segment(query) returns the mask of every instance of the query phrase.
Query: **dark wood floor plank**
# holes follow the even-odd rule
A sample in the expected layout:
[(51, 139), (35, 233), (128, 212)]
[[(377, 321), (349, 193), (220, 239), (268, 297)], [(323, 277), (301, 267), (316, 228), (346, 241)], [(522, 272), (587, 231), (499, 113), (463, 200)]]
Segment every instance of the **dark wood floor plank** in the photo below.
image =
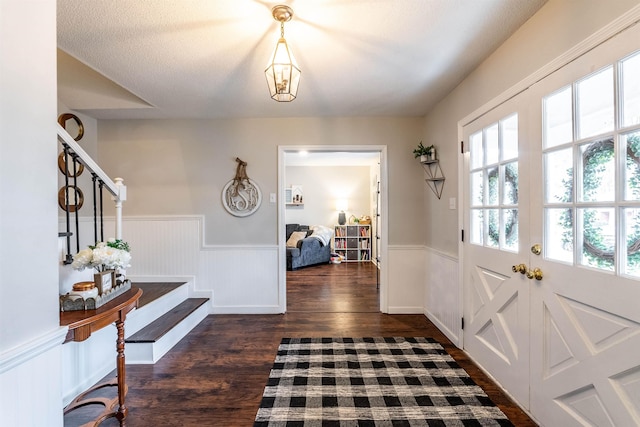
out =
[[(375, 270), (371, 265), (342, 264), (320, 266), (287, 273), (288, 283), (288, 313), (283, 315), (210, 315), (154, 365), (127, 365), (127, 371), (129, 416), (127, 422), (128, 427), (153, 426), (220, 426), (231, 427), (252, 426), (280, 340), (284, 337), (310, 337), (419, 336), (432, 337), (440, 342), (518, 427), (537, 426), (458, 349), (423, 315), (386, 315), (378, 312)], [(111, 420), (103, 423), (103, 427), (118, 425)], [(347, 302), (339, 304), (336, 299)]]

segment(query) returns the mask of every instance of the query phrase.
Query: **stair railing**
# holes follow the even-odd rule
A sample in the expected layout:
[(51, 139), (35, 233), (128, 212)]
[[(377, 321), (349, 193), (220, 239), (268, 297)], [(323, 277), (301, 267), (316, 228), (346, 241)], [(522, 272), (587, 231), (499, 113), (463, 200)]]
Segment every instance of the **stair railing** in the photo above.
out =
[[(77, 189), (76, 183), (78, 172), (77, 168), (80, 163), (89, 171), (92, 177), (93, 188), (94, 242), (104, 241), (103, 196), (103, 190), (109, 191), (115, 204), (115, 239), (122, 239), (122, 202), (126, 200), (126, 188), (121, 177), (112, 180), (60, 124), (57, 124), (58, 140), (61, 144), (65, 155), (65, 164), (67, 168), (74, 167), (72, 176), (74, 189)], [(69, 174), (65, 173), (66, 232), (62, 233), (67, 237), (67, 252), (63, 263), (70, 264), (73, 260), (71, 253), (71, 235), (76, 234), (76, 251), (80, 250), (79, 245), (80, 239), (79, 232), (78, 209), (73, 209), (75, 214), (75, 233), (71, 233), (71, 223), (70, 206), (78, 206), (78, 191), (73, 192), (73, 201), (70, 201), (69, 186)]]

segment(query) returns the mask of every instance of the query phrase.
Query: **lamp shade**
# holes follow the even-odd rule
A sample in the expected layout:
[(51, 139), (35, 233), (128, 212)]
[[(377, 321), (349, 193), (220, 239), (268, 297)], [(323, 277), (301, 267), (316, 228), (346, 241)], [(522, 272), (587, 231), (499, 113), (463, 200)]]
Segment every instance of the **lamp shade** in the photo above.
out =
[(347, 199), (337, 199), (336, 202), (336, 210), (341, 211), (346, 211), (348, 208), (348, 203)]
[(301, 72), (293, 55), (284, 37), (281, 37), (278, 41), (270, 62), (265, 70), (265, 74), (270, 93), (271, 98), (280, 102), (289, 102), (296, 98), (301, 74)]

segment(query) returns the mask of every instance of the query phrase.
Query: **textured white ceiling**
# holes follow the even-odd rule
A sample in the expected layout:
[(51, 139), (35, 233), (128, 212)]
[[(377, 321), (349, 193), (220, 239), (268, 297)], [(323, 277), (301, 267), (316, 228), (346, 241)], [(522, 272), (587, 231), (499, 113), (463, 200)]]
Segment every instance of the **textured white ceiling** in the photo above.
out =
[[(182, 0), (58, 0), (58, 45), (63, 59), (59, 64), (59, 96), (67, 106), (98, 118), (158, 118), (181, 117), (210, 118), (318, 116), (421, 116), (452, 89), (544, 4), (546, 0)], [(294, 18), (285, 25), (285, 35), (303, 72), (297, 99), (289, 103), (279, 103), (270, 99), (264, 75), (264, 68), (279, 36), (279, 24), (271, 17), (271, 7), (285, 3), (294, 9)], [(91, 77), (82, 76), (82, 63), (97, 72), (85, 69)]]

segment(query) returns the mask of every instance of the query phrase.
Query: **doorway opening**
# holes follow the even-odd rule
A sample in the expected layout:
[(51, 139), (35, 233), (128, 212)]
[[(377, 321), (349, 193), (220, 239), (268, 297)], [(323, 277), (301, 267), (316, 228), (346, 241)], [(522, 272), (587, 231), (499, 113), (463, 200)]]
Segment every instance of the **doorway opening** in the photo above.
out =
[[(338, 312), (386, 311), (386, 278), (384, 266), (387, 242), (386, 201), (386, 146), (287, 146), (279, 148), (278, 186), (279, 300), (281, 312), (308, 310)], [(290, 232), (292, 224), (330, 230), (331, 237), (323, 257), (309, 265), (292, 265), (292, 259), (287, 260), (287, 224)], [(287, 304), (287, 290), (295, 291), (295, 307)], [(321, 304), (322, 296), (335, 295), (331, 301), (326, 300)], [(288, 289), (287, 278), (290, 274), (292, 287)], [(308, 298), (313, 298), (315, 303), (312, 309)], [(349, 294), (349, 303), (344, 298)], [(291, 247), (288, 256), (292, 258)]]

